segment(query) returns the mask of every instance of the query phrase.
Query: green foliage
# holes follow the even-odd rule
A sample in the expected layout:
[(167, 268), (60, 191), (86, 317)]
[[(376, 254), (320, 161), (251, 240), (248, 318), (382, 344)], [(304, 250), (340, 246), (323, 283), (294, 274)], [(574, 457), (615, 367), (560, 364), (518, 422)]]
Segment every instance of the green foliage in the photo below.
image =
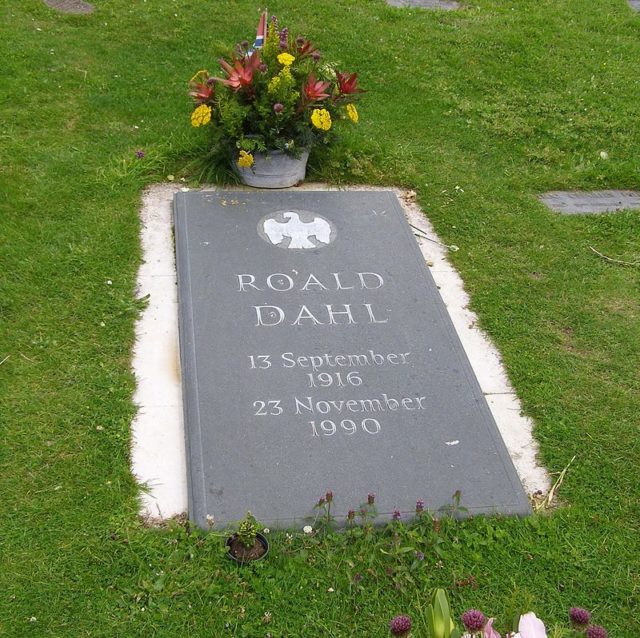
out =
[(432, 600), (427, 609), (427, 624), (430, 638), (460, 638), (462, 633), (460, 629), (456, 627), (452, 617), (447, 595), (443, 589), (439, 588), (434, 591), (432, 596)]
[(250, 549), (254, 546), (259, 527), (258, 522), (251, 512), (247, 512), (244, 519), (240, 522), (237, 533), (237, 536), (241, 544), (245, 547)]

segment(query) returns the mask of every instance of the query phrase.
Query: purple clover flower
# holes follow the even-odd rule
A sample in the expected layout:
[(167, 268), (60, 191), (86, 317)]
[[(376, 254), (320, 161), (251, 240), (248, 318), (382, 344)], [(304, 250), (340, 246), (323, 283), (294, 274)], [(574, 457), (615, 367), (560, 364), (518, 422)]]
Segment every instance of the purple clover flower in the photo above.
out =
[(569, 611), (569, 616), (571, 621), (574, 625), (581, 626), (588, 625), (591, 619), (591, 615), (589, 611), (583, 608), (576, 607), (572, 607)]
[(136, 150), (135, 154), (138, 159), (141, 159), (145, 157), (145, 152), (142, 150)]
[(415, 508), (416, 514), (421, 514), (424, 510), (424, 508), (425, 504), (423, 499), (417, 499)]
[(396, 521), (400, 520), (402, 518), (400, 510), (395, 509), (392, 515), (393, 520)]
[(415, 556), (416, 560), (421, 561), (422, 561), (425, 559), (425, 555), (423, 552), (419, 551), (415, 551)]
[(368, 506), (369, 505), (373, 505), (375, 501), (375, 493), (370, 492), (367, 497)]
[[(330, 490), (326, 492), (325, 498), (327, 502), (327, 503), (331, 503), (333, 499), (333, 492)], [(274, 111), (279, 112), (283, 111), (281, 110), (283, 109), (276, 110), (276, 106), (279, 104), (275, 104), (277, 105), (274, 105)], [(281, 104), (278, 106), (282, 106)]]
[(411, 618), (406, 615), (398, 615), (391, 620), (389, 624), (390, 631), (393, 636), (406, 637), (410, 631), (412, 626)]
[(599, 625), (591, 625), (587, 627), (585, 634), (587, 638), (608, 638), (608, 634), (607, 630), (603, 627)]
[(313, 51), (311, 55), (312, 59), (317, 62), (318, 61), (320, 60), (321, 56), (320, 52), (316, 51)]
[(480, 611), (475, 609), (470, 609), (462, 614), (461, 619), (466, 628), (470, 632), (477, 632), (481, 630), (484, 626), (486, 622), (486, 618), (484, 614)]

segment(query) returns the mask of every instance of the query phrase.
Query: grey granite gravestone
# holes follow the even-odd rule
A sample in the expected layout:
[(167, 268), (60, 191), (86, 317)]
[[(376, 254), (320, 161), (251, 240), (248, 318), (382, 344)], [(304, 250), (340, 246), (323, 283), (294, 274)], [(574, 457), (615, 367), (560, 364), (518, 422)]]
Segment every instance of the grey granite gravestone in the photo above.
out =
[(333, 489), (338, 516), (365, 501), (367, 493), (376, 492), (379, 511), (411, 513), (420, 497), (432, 511), (448, 503), (457, 489), (470, 513), (491, 512), (527, 514), (528, 501), (476, 379), (395, 195), (389, 192), (265, 191), (178, 192), (175, 202), (181, 356), (189, 471), (190, 518), (205, 527), (207, 513), (222, 522), (238, 520), (250, 509), (264, 523), (286, 527), (303, 523), (324, 491)]
[(596, 214), (631, 209), (640, 209), (640, 192), (617, 190), (605, 190), (588, 192), (578, 191), (552, 191), (540, 196), (540, 200), (552, 210), (565, 214)]
[(93, 5), (82, 0), (44, 0), (45, 5), (64, 13), (77, 14), (85, 14), (92, 13), (95, 8)]
[(410, 7), (415, 8), (449, 10), (455, 10), (460, 8), (460, 4), (455, 0), (386, 0), (389, 5), (402, 8), (406, 8)]
[(631, 7), (633, 9), (640, 12), (640, 0), (628, 0)]

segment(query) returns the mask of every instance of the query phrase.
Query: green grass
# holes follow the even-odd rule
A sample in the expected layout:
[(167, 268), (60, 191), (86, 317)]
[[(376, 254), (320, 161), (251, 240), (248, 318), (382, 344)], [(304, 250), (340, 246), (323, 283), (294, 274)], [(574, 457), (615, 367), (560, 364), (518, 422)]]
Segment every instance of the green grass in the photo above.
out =
[[(361, 125), (327, 155), (312, 155), (310, 179), (399, 185), (412, 188), (444, 241), (461, 247), (451, 257), (463, 277), (483, 326), (499, 346), (526, 412), (534, 418), (543, 463), (557, 473), (576, 455), (561, 490), (562, 509), (525, 520), (483, 519), (445, 524), (437, 534), (427, 524), (401, 530), (402, 542), (428, 554), (417, 570), (380, 552), (392, 546), (392, 531), (320, 538), (274, 536), (269, 560), (254, 569), (237, 569), (220, 555), (220, 539), (175, 526), (168, 530), (146, 530), (136, 518), (138, 489), (127, 467), (134, 381), (129, 370), (134, 322), (140, 307), (133, 290), (140, 258), (138, 210), (142, 188), (172, 173), (195, 184), (209, 173), (224, 178), (225, 170), (198, 162), (205, 148), (202, 131), (189, 129), (186, 81), (200, 68), (216, 69), (215, 59), (236, 41), (253, 34), (258, 14), (253, 2), (97, 1), (97, 12), (88, 16), (61, 15), (34, 0), (0, 6), (0, 51), (2, 55), (0, 147), (1, 308), (0, 357), (0, 636), (386, 636), (389, 617), (408, 612), (419, 624), (414, 636), (425, 636), (420, 620), (434, 585), (448, 588), (457, 613), (474, 605), (502, 619), (521, 600), (551, 624), (564, 624), (569, 605), (589, 607), (614, 636), (638, 636), (640, 549), (640, 436), (640, 375), (639, 270), (600, 260), (589, 247), (626, 262), (639, 260), (640, 216), (635, 212), (589, 217), (557, 217), (538, 203), (534, 194), (556, 188), (640, 188), (640, 19), (623, 0), (475, 0), (462, 12), (435, 13), (388, 8), (382, 1), (278, 1), (268, 8), (317, 42), (324, 54), (359, 74), (368, 92), (360, 108)], [(473, 575), (477, 588), (460, 584)]]

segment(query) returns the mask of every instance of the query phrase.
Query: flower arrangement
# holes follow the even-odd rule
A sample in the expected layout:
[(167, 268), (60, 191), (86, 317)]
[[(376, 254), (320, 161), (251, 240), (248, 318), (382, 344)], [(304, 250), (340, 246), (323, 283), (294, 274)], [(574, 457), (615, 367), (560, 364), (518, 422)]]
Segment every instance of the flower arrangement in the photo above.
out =
[(189, 94), (196, 105), (190, 117), (193, 127), (211, 126), (213, 132), (214, 144), (228, 146), (237, 165), (243, 169), (253, 166), (255, 152), (282, 151), (295, 158), (315, 144), (325, 144), (331, 142), (336, 124), (343, 121), (358, 124), (359, 114), (355, 103), (363, 91), (358, 86), (357, 74), (342, 72), (326, 61), (312, 43), (304, 37), (293, 38), (286, 27), (281, 27), (274, 15), (269, 21), (265, 11), (261, 17), (255, 42), (252, 47), (247, 40), (237, 45), (229, 60), (220, 59), (223, 77), (212, 76), (207, 70), (200, 71), (189, 81)]

